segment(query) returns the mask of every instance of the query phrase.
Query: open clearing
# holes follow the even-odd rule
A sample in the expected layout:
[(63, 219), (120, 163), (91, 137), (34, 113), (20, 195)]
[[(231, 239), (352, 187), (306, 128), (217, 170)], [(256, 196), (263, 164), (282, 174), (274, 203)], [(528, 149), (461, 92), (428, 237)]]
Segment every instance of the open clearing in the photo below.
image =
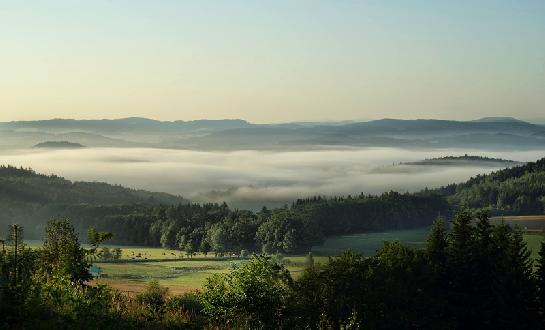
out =
[(491, 221), (499, 221), (503, 220), (507, 222), (508, 221), (514, 221), (512, 222), (519, 221), (545, 221), (545, 215), (525, 215), (523, 216), (501, 216), (491, 217)]
[(398, 241), (407, 246), (418, 248), (424, 248), (426, 240), (430, 228), (420, 228), (418, 229), (411, 229), (386, 232), (368, 233), (338, 236), (327, 239), (323, 245), (313, 247), (312, 250), (316, 255), (336, 255), (347, 249), (362, 253), (366, 256), (372, 256), (382, 247), (385, 241)]
[[(214, 274), (227, 273), (238, 264), (245, 262), (244, 260), (193, 260), (187, 259), (177, 261), (171, 260), (167, 260), (148, 262), (135, 262), (131, 261), (111, 263), (95, 263), (102, 269), (103, 275), (97, 282), (108, 284), (120, 290), (132, 293), (141, 291), (149, 281), (156, 280), (162, 285), (169, 287), (171, 293), (181, 293), (200, 289), (206, 281), (206, 279)], [(306, 256), (290, 256), (280, 259), (286, 265), (292, 276), (296, 277), (300, 276), (306, 265)], [(327, 263), (328, 257), (314, 257), (315, 263)]]
[[(159, 248), (107, 245), (111, 248), (119, 247), (123, 250), (122, 259), (118, 262), (95, 262), (102, 269), (102, 276), (96, 282), (110, 285), (115, 288), (132, 294), (142, 291), (149, 281), (156, 280), (162, 285), (167, 286), (172, 294), (177, 294), (200, 289), (206, 283), (206, 279), (215, 274), (227, 273), (238, 264), (246, 261), (242, 259), (216, 258), (212, 255), (198, 254), (189, 259), (183, 252)], [(430, 228), (415, 229), (376, 233), (367, 233), (334, 237), (327, 239), (323, 245), (312, 247), (315, 263), (320, 264), (327, 263), (329, 256), (338, 254), (347, 249), (362, 253), (367, 256), (372, 256), (382, 247), (385, 241), (398, 241), (407, 246), (415, 248), (424, 248)], [(524, 239), (532, 253), (532, 258), (537, 258), (540, 245), (545, 238), (543, 230), (535, 230), (545, 228), (545, 216), (526, 216), (522, 217), (513, 217), (493, 218), (491, 222), (505, 221), (511, 224), (516, 224), (525, 230)], [(306, 256), (286, 256), (280, 259), (286, 265), (292, 276), (296, 278), (302, 274), (306, 265)], [(28, 244), (33, 247), (41, 246), (41, 241), (32, 241)]]
[(504, 222), (508, 224), (513, 226), (517, 226), (526, 232), (545, 232), (545, 215), (529, 215), (525, 216), (500, 216), (491, 218), (491, 223), (499, 223)]

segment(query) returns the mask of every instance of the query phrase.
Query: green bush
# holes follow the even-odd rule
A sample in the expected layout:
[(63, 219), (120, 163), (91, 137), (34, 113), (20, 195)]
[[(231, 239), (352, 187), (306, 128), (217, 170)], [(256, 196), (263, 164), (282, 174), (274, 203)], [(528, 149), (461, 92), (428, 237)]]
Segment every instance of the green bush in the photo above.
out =
[(166, 302), (167, 300), (168, 288), (162, 286), (155, 280), (150, 282), (149, 282), (144, 292), (140, 293), (136, 297), (137, 302), (145, 306), (147, 310), (146, 316), (150, 319), (160, 319), (165, 312)]
[(283, 265), (273, 262), (267, 256), (260, 255), (252, 257), (249, 262), (235, 268), (231, 273), (223, 275), (217, 274), (208, 280), (204, 287), (204, 291), (201, 296), (201, 301), (205, 313), (213, 324), (229, 327), (256, 328), (278, 328), (283, 326), (287, 321), (292, 280), (290, 274)]

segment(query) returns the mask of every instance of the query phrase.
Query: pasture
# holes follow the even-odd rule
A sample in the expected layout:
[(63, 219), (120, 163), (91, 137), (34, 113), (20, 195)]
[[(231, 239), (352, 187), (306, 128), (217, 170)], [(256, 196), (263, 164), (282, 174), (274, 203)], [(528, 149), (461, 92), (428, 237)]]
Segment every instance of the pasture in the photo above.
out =
[[(162, 285), (167, 286), (172, 294), (177, 294), (200, 289), (209, 277), (215, 274), (227, 273), (238, 264), (242, 263), (245, 259), (233, 258), (215, 258), (212, 253), (207, 255), (199, 254), (195, 255), (191, 258), (187, 257), (184, 252), (150, 247), (105, 245), (110, 248), (122, 248), (122, 259), (117, 262), (94, 262), (102, 271), (102, 276), (94, 282), (108, 284), (120, 290), (131, 293), (140, 292), (150, 280), (156, 280)], [(326, 240), (323, 245), (312, 248), (315, 264), (327, 263), (329, 256), (336, 255), (347, 249), (362, 253), (367, 256), (372, 256), (380, 249), (385, 241), (398, 241), (407, 246), (415, 248), (424, 248), (430, 228), (421, 228), (388, 232), (368, 233), (332, 237)], [(517, 224), (525, 230), (524, 239), (532, 253), (532, 258), (537, 258), (540, 244), (544, 239), (544, 234), (540, 229), (545, 226), (545, 218), (508, 218), (502, 219), (494, 218), (492, 222), (505, 221), (511, 224)], [(292, 275), (296, 278), (301, 275), (307, 264), (307, 256), (284, 256), (277, 259), (285, 264)], [(26, 243), (32, 247), (37, 247), (41, 246), (41, 241), (29, 241)]]
[[(103, 274), (96, 282), (101, 283), (108, 284), (118, 289), (128, 292), (137, 292), (142, 290), (146, 283), (152, 280), (156, 280), (162, 285), (169, 287), (171, 293), (181, 293), (200, 289), (208, 278), (214, 274), (225, 273), (229, 272), (232, 268), (245, 261), (242, 259), (228, 259), (200, 258), (194, 257), (193, 259), (189, 258), (185, 258), (181, 260), (173, 260), (166, 258), (160, 261), (138, 262), (127, 260), (119, 262), (100, 262), (94, 263), (102, 269)], [(286, 265), (292, 276), (297, 277), (302, 273), (306, 266), (306, 256), (289, 256), (278, 259), (279, 261)], [(313, 257), (316, 264), (327, 262), (328, 257)]]
[(327, 239), (323, 245), (313, 247), (312, 252), (316, 255), (325, 255), (327, 256), (336, 255), (347, 249), (362, 253), (366, 256), (371, 256), (375, 254), (377, 250), (381, 248), (385, 241), (398, 241), (407, 246), (415, 248), (424, 248), (426, 240), (430, 228), (419, 228), (413, 229), (393, 231), (386, 232), (368, 233), (338, 236)]
[(545, 215), (531, 215), (527, 216), (499, 216), (491, 218), (491, 223), (496, 224), (504, 222), (512, 226), (517, 226), (526, 232), (541, 232), (545, 231)]

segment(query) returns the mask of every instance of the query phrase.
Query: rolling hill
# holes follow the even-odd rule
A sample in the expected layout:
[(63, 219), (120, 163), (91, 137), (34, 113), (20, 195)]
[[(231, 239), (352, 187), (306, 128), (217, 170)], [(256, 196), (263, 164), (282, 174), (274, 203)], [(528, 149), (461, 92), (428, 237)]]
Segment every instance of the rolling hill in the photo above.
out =
[(499, 158), (493, 158), (478, 156), (474, 156), (465, 154), (467, 155), (461, 156), (447, 156), (443, 157), (426, 159), (417, 161), (408, 162), (400, 163), (403, 165), (431, 166), (467, 166), (500, 167), (510, 167), (519, 165), (523, 165), (524, 163), (516, 161), (503, 159)]
[(0, 123), (0, 147), (29, 146), (30, 141), (34, 144), (46, 140), (67, 140), (91, 147), (138, 147), (233, 150), (238, 149), (307, 149), (311, 147), (335, 147), (339, 146), (444, 148), (461, 147), (465, 148), (512, 149), (545, 149), (545, 127), (516, 119), (500, 117), (490, 117), (472, 121), (464, 121), (421, 119), (413, 120), (385, 119), (362, 122), (293, 123), (275, 124), (253, 124), (243, 120), (158, 121), (144, 118), (131, 118), (112, 120), (76, 120), (62, 119)]
[(79, 143), (75, 143), (67, 141), (47, 141), (34, 145), (35, 148), (39, 148), (60, 149), (73, 149), (84, 148), (85, 146)]
[(31, 170), (6, 166), (0, 166), (0, 237), (10, 223), (18, 223), (24, 226), (27, 232), (27, 236), (36, 238), (37, 233), (42, 233), (41, 227), (52, 217), (68, 217), (76, 220), (76, 227), (80, 222), (84, 229), (83, 223), (87, 219), (93, 217), (108, 217), (136, 212), (140, 209), (155, 205), (168, 205), (185, 204), (189, 201), (181, 197), (163, 193), (158, 193), (132, 189), (100, 182), (73, 182), (54, 175), (50, 176), (39, 174)]
[(537, 161), (497, 171), (487, 175), (479, 175), (470, 179), (463, 183), (449, 185), (435, 190), (447, 198), (451, 205), (457, 207), (464, 206), (478, 209), (482, 208), (489, 209), (493, 215), (524, 215), (545, 214), (545, 157)]

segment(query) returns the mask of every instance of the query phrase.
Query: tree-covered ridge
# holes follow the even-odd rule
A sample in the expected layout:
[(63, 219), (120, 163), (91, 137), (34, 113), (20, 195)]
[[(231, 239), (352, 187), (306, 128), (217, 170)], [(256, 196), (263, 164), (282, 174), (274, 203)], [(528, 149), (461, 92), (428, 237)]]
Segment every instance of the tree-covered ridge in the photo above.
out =
[(269, 253), (307, 253), (313, 245), (321, 244), (326, 237), (334, 235), (421, 227), (430, 225), (438, 214), (449, 215), (450, 209), (445, 199), (435, 194), (402, 194), (390, 192), (377, 196), (360, 195), (356, 197), (330, 198), (315, 197), (296, 201), (292, 206), (271, 210), (264, 208), (258, 212), (231, 209), (225, 204), (197, 204), (162, 206), (140, 210), (131, 214), (103, 217), (89, 217), (81, 225), (92, 225), (101, 230), (112, 231), (115, 235), (115, 242), (124, 244), (162, 246), (167, 248), (184, 250), (189, 253), (197, 252), (212, 253), (217, 255), (245, 253), (242, 251), (261, 251)]
[(478, 175), (470, 179), (464, 183), (448, 185), (435, 190), (447, 198), (452, 205), (461, 206), (466, 206), (472, 208), (487, 208), (491, 210), (492, 214), (515, 214), (519, 215), (530, 214), (541, 214), (545, 212), (545, 157), (535, 162), (531, 162), (524, 165), (501, 170), (485, 175)]
[(428, 226), (436, 215), (450, 216), (451, 210), (463, 206), (479, 209), (490, 208), (494, 214), (530, 214), (543, 213), (545, 202), (545, 159), (535, 162), (475, 177), (464, 183), (451, 185), (434, 190), (411, 194), (391, 192), (377, 196), (365, 195), (327, 198), (319, 196), (295, 201), (291, 206), (272, 210), (264, 209), (258, 212), (231, 209), (225, 204), (186, 204), (179, 198), (165, 194), (156, 194), (100, 183), (74, 183), (55, 176), (40, 175), (30, 170), (7, 167), (0, 168), (0, 205), (3, 210), (0, 221), (16, 221), (26, 226), (30, 235), (41, 230), (46, 220), (57, 215), (71, 218), (76, 229), (81, 233), (90, 225), (115, 234), (115, 243), (123, 244), (161, 246), (168, 248), (184, 250), (188, 253), (199, 252), (221, 254), (239, 254), (245, 251), (257, 251), (289, 253), (303, 253), (329, 236), (374, 231), (393, 230)]
[(54, 148), (61, 149), (71, 149), (84, 148), (85, 146), (79, 143), (75, 143), (67, 141), (48, 141), (40, 143), (39, 143), (34, 146), (36, 148), (49, 148), (56, 149)]
[(289, 253), (307, 253), (313, 245), (322, 243), (326, 237), (334, 235), (420, 227), (429, 225), (438, 214), (449, 215), (449, 206), (445, 200), (436, 194), (402, 194), (391, 192), (376, 196), (365, 195), (329, 198), (317, 197), (297, 200), (292, 206), (271, 210), (265, 208), (259, 212), (231, 209), (224, 203), (189, 204), (179, 197), (136, 190), (100, 183), (72, 182), (59, 177), (37, 174), (33, 170), (9, 167), (0, 167), (0, 224), (16, 222), (26, 227), (28, 238), (39, 238), (47, 219), (60, 216), (70, 218), (78, 233), (84, 233), (87, 227), (93, 225), (101, 230), (114, 232), (114, 243), (121, 244), (158, 246), (183, 250), (187, 253), (199, 252), (220, 254), (259, 251)]
[(466, 154), (462, 156), (448, 156), (433, 158), (428, 158), (423, 160), (410, 162), (405, 162), (400, 164), (407, 165), (476, 165), (480, 164), (495, 165), (501, 166), (503, 165), (507, 166), (522, 165), (523, 163), (516, 161), (499, 158), (493, 158), (484, 156), (472, 155)]
[(38, 174), (31, 169), (18, 168), (10, 166), (0, 166), (0, 195), (2, 200), (7, 199), (36, 203), (88, 204), (95, 205), (128, 204), (144, 203), (149, 204), (167, 204), (188, 203), (184, 198), (164, 193), (150, 192), (143, 190), (138, 190), (124, 187), (120, 185), (113, 185), (101, 182), (73, 182), (58, 176)]
[(369, 195), (361, 194), (357, 196), (335, 197), (331, 198), (317, 197), (297, 200), (292, 207), (295, 211), (302, 214), (323, 229), (325, 235), (329, 236), (372, 231), (393, 230), (428, 226), (434, 218), (440, 214), (446, 216), (450, 215), (451, 210), (446, 201), (438, 195), (433, 193), (425, 193), (413, 194), (390, 191), (379, 195)]
[(188, 203), (188, 201), (179, 196), (175, 196), (164, 193), (155, 193), (142, 190), (129, 189), (118, 185), (96, 182), (73, 182), (57, 176), (38, 174), (34, 170), (7, 166), (0, 166), (0, 223), (3, 227), (10, 223), (18, 223), (25, 226), (29, 237), (36, 238), (46, 221), (55, 216), (63, 216), (72, 218), (76, 223), (85, 221), (90, 218), (99, 217), (107, 217), (118, 214), (128, 214), (137, 213), (151, 205)]

